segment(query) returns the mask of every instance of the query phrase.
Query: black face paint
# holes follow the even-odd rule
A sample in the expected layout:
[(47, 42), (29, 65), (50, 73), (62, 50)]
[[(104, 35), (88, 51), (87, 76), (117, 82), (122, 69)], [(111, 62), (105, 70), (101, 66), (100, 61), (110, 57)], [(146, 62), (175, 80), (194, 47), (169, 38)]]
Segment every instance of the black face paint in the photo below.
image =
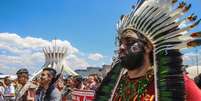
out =
[(123, 56), (120, 57), (121, 63), (123, 67), (129, 70), (132, 70), (140, 68), (143, 64), (144, 62), (144, 55), (145, 51), (144, 49), (144, 45), (141, 41), (138, 41), (134, 42), (135, 43), (129, 45), (128, 43), (127, 48), (128, 46), (127, 51), (128, 52), (125, 52)]

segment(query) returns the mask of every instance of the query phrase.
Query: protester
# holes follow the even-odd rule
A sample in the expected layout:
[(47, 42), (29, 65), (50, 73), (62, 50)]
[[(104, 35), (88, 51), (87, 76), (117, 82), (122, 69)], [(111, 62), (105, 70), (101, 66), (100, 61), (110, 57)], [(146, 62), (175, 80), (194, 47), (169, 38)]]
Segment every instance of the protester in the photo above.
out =
[(95, 91), (98, 87), (101, 81), (100, 80), (100, 79), (97, 74), (90, 74), (87, 79), (86, 81), (86, 85), (85, 89), (90, 90), (94, 90)]
[[(136, 5), (130, 13), (122, 16), (117, 26), (117, 45), (118, 53), (116, 58), (112, 65), (112, 69), (104, 79), (101, 85), (96, 93), (95, 101), (156, 101), (201, 101), (201, 91), (197, 87), (193, 81), (189, 79), (187, 75), (183, 73), (182, 69), (183, 65), (182, 55), (179, 49), (186, 47), (183, 42), (190, 41), (186, 39), (180, 40), (181, 32), (185, 32), (191, 28), (195, 27), (198, 23), (183, 28), (179, 27), (184, 23), (179, 23), (176, 19), (180, 19), (181, 15), (189, 10), (190, 6), (186, 5), (186, 3), (180, 3), (176, 11), (173, 10), (171, 11), (173, 5), (178, 0), (139, 0)], [(195, 16), (191, 16), (187, 18), (185, 18), (191, 21), (195, 20)], [(192, 47), (201, 44), (193, 43)], [(175, 15), (171, 15), (173, 11)], [(181, 12), (177, 11), (177, 10), (181, 10)]]
[(40, 80), (39, 87), (36, 92), (36, 101), (60, 101), (61, 99), (61, 92), (57, 89), (55, 84), (57, 79), (58, 79), (56, 74), (57, 74), (56, 70), (52, 68), (44, 68), (41, 74)]
[(75, 84), (74, 89), (80, 89), (80, 90), (84, 89), (83, 80), (84, 79), (80, 76), (74, 76), (74, 86)]
[(75, 88), (75, 86), (74, 77), (71, 75), (67, 78), (66, 82), (66, 86), (71, 89)]
[(14, 101), (15, 99), (15, 89), (12, 83), (12, 81), (10, 77), (8, 76), (4, 78), (5, 89), (4, 94), (4, 100), (7, 101)]
[(71, 94), (74, 88), (75, 83), (74, 85), (74, 83), (73, 76), (72, 75), (68, 76), (65, 80), (65, 85), (64, 90), (62, 96), (64, 97), (63, 100), (64, 101), (71, 101), (72, 99)]
[(3, 95), (4, 97), (4, 91), (5, 89), (2, 81), (0, 81), (0, 101), (4, 101)]
[(28, 82), (29, 77), (29, 73), (27, 69), (26, 68), (22, 68), (18, 70), (16, 74), (17, 76), (16, 92), (16, 101), (34, 101), (35, 93), (35, 89), (36, 91), (37, 86), (30, 82)]
[(23, 68), (21, 69), (19, 69), (16, 74), (17, 76), (17, 82), (15, 88), (16, 92), (15, 90), (16, 94), (16, 99), (20, 101), (26, 101), (27, 99), (26, 100), (27, 94), (25, 94), (19, 98), (19, 94), (21, 90), (27, 82), (29, 78), (29, 74), (27, 69)]
[(62, 92), (64, 88), (64, 82), (62, 78), (59, 78), (56, 83), (56, 86), (59, 91)]
[(67, 101), (67, 95), (64, 93), (66, 93), (65, 88), (63, 77), (62, 79), (61, 77), (57, 80), (56, 85), (57, 89), (61, 92), (62, 101)]

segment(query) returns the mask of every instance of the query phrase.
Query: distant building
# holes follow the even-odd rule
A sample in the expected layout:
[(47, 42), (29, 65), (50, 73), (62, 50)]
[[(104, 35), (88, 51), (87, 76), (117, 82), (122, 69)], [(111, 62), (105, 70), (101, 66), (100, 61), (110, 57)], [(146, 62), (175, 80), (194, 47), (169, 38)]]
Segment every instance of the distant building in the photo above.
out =
[(196, 67), (198, 66), (189, 66), (191, 67), (187, 67), (186, 70), (188, 72), (191, 79), (195, 79), (193, 78), (195, 77), (201, 73), (201, 66)]
[(103, 77), (105, 77), (107, 73), (108, 73), (110, 69), (110, 65), (102, 65), (102, 67), (87, 67), (87, 69), (79, 69), (75, 70), (75, 72), (84, 77), (86, 77), (91, 74), (97, 74)]
[(90, 74), (98, 74), (99, 76), (101, 68), (99, 67), (87, 67), (87, 69), (79, 69), (75, 70), (75, 72), (84, 77), (86, 77)]
[(101, 76), (104, 77), (105, 77), (110, 70), (111, 69), (111, 65), (103, 65), (100, 72), (101, 72)]
[(88, 74), (86, 69), (78, 69), (76, 70), (75, 71), (75, 72), (84, 77), (86, 77)]

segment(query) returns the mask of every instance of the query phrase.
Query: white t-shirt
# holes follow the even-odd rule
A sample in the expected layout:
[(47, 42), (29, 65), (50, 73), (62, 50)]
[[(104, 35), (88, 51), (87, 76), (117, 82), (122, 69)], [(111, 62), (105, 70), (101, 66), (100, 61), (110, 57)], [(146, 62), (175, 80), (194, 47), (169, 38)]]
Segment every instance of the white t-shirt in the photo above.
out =
[(5, 89), (4, 88), (3, 86), (0, 86), (0, 94), (4, 94)]
[(13, 85), (12, 84), (10, 85), (6, 87), (5, 86), (4, 96), (5, 100), (11, 100), (15, 99), (15, 96), (10, 96), (15, 94), (15, 89)]
[(3, 86), (0, 86), (0, 101), (4, 101), (3, 94), (4, 96), (4, 90), (5, 90)]

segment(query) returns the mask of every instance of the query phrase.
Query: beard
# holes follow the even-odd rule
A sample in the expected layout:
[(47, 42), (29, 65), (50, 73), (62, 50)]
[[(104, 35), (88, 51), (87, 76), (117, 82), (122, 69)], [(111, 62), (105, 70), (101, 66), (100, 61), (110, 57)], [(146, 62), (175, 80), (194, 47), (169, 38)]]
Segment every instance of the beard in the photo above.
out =
[(124, 68), (129, 69), (127, 70), (132, 70), (140, 68), (143, 64), (144, 62), (144, 51), (140, 51), (135, 53), (131, 51), (127, 51), (129, 52), (124, 56), (120, 57), (121, 63), (121, 64), (123, 67)]

